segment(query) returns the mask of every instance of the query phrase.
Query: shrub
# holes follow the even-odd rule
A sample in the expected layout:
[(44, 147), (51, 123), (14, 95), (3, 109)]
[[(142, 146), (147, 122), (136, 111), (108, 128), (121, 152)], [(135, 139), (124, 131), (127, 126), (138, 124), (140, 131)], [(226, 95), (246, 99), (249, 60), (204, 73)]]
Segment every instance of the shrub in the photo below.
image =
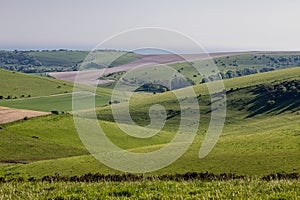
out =
[(52, 114), (58, 115), (59, 113), (59, 111), (54, 110), (56, 111), (51, 111)]

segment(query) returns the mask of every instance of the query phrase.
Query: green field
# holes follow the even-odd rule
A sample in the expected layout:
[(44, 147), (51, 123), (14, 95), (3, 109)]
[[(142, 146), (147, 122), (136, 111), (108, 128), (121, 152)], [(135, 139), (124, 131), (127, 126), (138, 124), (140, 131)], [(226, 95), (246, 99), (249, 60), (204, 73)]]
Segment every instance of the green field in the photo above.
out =
[[(299, 150), (300, 146), (299, 134), (300, 130), (299, 122), (300, 118), (299, 111), (299, 104), (295, 103), (295, 108), (282, 112), (287, 107), (279, 96), (275, 103), (265, 108), (264, 112), (256, 113), (257, 109), (266, 104), (269, 99), (257, 91), (260, 86), (282, 84), (287, 80), (286, 86), (299, 79), (300, 67), (282, 70), (225, 80), (224, 83), (228, 92), (227, 97), (227, 116), (224, 129), (218, 143), (210, 154), (202, 160), (198, 158), (199, 149), (204, 138), (210, 116), (210, 101), (205, 84), (194, 86), (196, 93), (202, 95), (199, 101), (201, 112), (201, 124), (194, 142), (182, 157), (169, 166), (151, 174), (198, 172), (229, 173), (252, 175), (264, 175), (272, 173), (283, 172), (289, 173), (300, 172)], [(72, 117), (68, 115), (52, 115), (4, 125), (0, 128), (0, 133), (12, 138), (3, 140), (1, 145), (2, 151), (1, 159), (3, 163), (0, 167), (0, 176), (7, 177), (41, 177), (58, 173), (62, 175), (76, 175), (99, 172), (109, 174), (119, 172), (107, 167), (88, 154), (77, 135)], [(140, 139), (129, 136), (122, 132), (113, 121), (109, 107), (104, 107), (97, 110), (100, 124), (110, 139), (119, 146), (130, 151), (139, 152), (147, 152), (159, 149), (169, 142), (173, 137), (179, 123), (180, 115), (176, 115), (168, 120), (163, 130), (157, 135), (148, 139)], [(178, 104), (171, 92), (160, 94), (153, 94), (145, 96), (138, 94), (132, 99), (131, 114), (134, 120), (139, 124), (144, 125), (149, 123), (148, 107), (159, 102), (168, 110), (178, 110)], [(56, 144), (62, 147), (62, 151), (55, 151), (38, 155), (32, 152), (39, 148), (42, 153), (48, 147), (53, 148)], [(19, 137), (27, 139), (19, 141), (17, 151), (9, 147), (11, 142)], [(4, 162), (9, 159), (28, 163), (26, 164), (8, 164)], [(291, 100), (298, 102), (298, 92), (295, 96), (291, 96)], [(285, 95), (294, 95), (294, 90), (287, 90)], [(34, 145), (22, 152), (23, 146)], [(280, 91), (274, 91), (275, 95)]]
[(0, 198), (3, 199), (251, 199), (255, 200), (266, 199), (296, 199), (297, 196), (300, 196), (300, 184), (298, 180), (263, 181), (258, 179), (252, 180), (240, 180), (218, 181), (207, 182), (199, 181), (184, 181), (180, 182), (170, 181), (159, 181), (125, 182), (120, 182), (76, 183), (54, 182), (55, 183), (43, 182), (29, 182), (23, 183), (13, 182), (0, 184)]
[[(23, 109), (27, 109), (41, 111), (71, 111), (72, 109), (72, 94), (67, 93), (69, 94), (62, 94), (55, 96), (48, 96), (32, 98), (21, 99), (11, 100), (4, 100), (0, 101), (0, 105), (3, 106), (7, 107)], [(95, 98), (95, 106), (97, 107), (101, 107), (109, 104), (110, 99), (109, 96), (103, 95), (96, 95)], [(86, 101), (86, 99), (90, 98), (90, 95), (82, 96), (81, 100), (82, 102)], [(85, 109), (90, 109), (94, 107), (89, 106), (85, 106), (84, 110)]]

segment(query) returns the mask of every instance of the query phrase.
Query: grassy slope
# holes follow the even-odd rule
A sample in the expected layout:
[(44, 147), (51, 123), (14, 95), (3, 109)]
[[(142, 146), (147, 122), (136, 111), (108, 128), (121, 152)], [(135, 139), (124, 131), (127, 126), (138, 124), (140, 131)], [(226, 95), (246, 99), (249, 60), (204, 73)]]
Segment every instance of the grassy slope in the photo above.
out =
[[(27, 162), (48, 159), (58, 158), (86, 154), (86, 151), (81, 144), (81, 143), (74, 130), (72, 131), (70, 125), (72, 125), (72, 119), (65, 117), (69, 121), (64, 120), (60, 121), (61, 116), (48, 116), (28, 120), (27, 121), (16, 122), (9, 124), (13, 128), (1, 130), (1, 138), (0, 143), (1, 149), (0, 162), (12, 161), (10, 162), (18, 161)], [(25, 123), (30, 124), (30, 130), (23, 124)], [(54, 121), (56, 126), (52, 126)], [(13, 130), (18, 128), (18, 131)], [(40, 129), (42, 125), (44, 128)]]
[[(243, 88), (230, 93), (227, 96), (229, 104), (227, 114), (226, 124), (222, 135), (213, 151), (205, 158), (201, 160), (198, 159), (198, 154), (206, 127), (205, 123), (209, 117), (205, 112), (210, 107), (206, 104), (209, 99), (205, 97), (206, 89), (205, 85), (198, 85), (194, 87), (196, 92), (204, 95), (200, 105), (204, 112), (202, 114), (204, 125), (199, 129), (199, 133), (191, 147), (181, 158), (171, 165), (155, 173), (181, 173), (189, 171), (197, 171), (201, 172), (206, 171), (218, 173), (229, 172), (242, 174), (259, 175), (280, 172), (300, 172), (300, 167), (299, 150), (300, 146), (299, 135), (300, 128), (297, 122), (300, 120), (300, 116), (295, 113), (286, 113), (278, 115), (266, 114), (265, 113), (251, 118), (246, 118), (249, 114), (247, 108), (239, 110), (234, 103), (241, 99), (248, 100), (256, 97), (251, 91), (256, 84), (269, 83), (275, 81), (294, 79), (299, 79), (300, 67), (278, 71), (227, 80), (224, 81), (226, 88)], [(30, 136), (33, 134), (49, 142), (54, 142), (63, 145), (82, 149), (83, 147), (76, 133), (71, 117), (65, 116), (48, 116), (17, 123), (5, 125), (3, 130), (0, 130), (0, 134), (6, 131), (23, 136)], [(42, 176), (57, 173), (68, 175), (76, 175), (91, 172), (116, 173), (114, 171), (103, 165), (90, 156), (86, 155), (80, 156), (79, 152), (79, 157), (63, 158), (56, 160), (39, 161), (24, 165), (1, 165), (1, 175), (20, 173), (21, 176)], [(171, 139), (174, 129), (173, 125), (178, 123), (178, 116), (169, 120), (168, 125), (161, 134), (152, 138), (148, 141), (141, 139), (135, 139), (120, 132), (112, 122), (100, 122), (106, 131), (113, 142), (126, 149), (130, 149), (135, 148), (134, 151), (143, 151), (154, 150), (160, 147)], [(148, 106), (152, 104), (162, 102), (168, 108), (176, 109), (177, 105), (170, 93), (152, 95), (142, 100), (144, 101), (137, 100), (133, 102), (135, 109), (133, 112), (143, 115), (148, 112)], [(109, 118), (109, 109), (103, 108), (99, 110), (99, 117), (105, 120)], [(147, 119), (138, 118), (141, 124), (146, 123)]]
[(0, 69), (0, 95), (6, 98), (9, 94), (13, 98), (15, 97), (20, 98), (22, 94), (26, 96), (30, 95), (32, 97), (39, 96), (43, 96), (63, 93), (66, 92), (71, 92), (73, 88), (72, 83), (67, 82), (49, 78), (42, 77), (31, 75), (24, 74), (16, 72), (8, 71)]

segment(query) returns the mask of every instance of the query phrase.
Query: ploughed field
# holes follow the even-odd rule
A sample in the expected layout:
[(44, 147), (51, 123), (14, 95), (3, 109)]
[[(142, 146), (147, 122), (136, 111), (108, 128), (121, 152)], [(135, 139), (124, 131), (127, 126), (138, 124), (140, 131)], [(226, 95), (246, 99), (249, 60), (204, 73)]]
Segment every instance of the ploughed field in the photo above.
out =
[(30, 118), (35, 117), (49, 115), (50, 113), (48, 112), (43, 112), (31, 110), (17, 109), (13, 109), (5, 107), (0, 106), (0, 124), (3, 124), (16, 121)]

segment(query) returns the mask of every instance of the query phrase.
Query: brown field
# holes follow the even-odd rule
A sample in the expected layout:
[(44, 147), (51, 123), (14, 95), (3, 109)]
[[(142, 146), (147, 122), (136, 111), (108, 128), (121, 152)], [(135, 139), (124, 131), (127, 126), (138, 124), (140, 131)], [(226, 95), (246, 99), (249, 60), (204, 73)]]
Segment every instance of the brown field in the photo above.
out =
[(199, 60), (204, 60), (212, 58), (216, 58), (220, 57), (254, 53), (256, 52), (222, 52), (218, 53), (210, 53), (209, 55), (205, 54), (187, 54), (179, 55), (173, 54), (151, 55), (142, 55), (140, 59), (126, 64), (111, 68), (96, 70), (75, 71), (65, 72), (53, 72), (48, 74), (55, 78), (67, 81), (74, 82), (77, 75), (77, 83), (85, 84), (88, 85), (95, 86), (99, 84), (104, 84), (112, 81), (108, 80), (99, 80), (98, 78), (102, 75), (123, 71), (127, 71), (134, 68), (167, 64), (171, 64), (184, 62), (189, 61), (189, 62)]
[(51, 113), (47, 112), (43, 112), (30, 110), (16, 109), (9, 108), (0, 106), (0, 124), (3, 124), (20, 120), (24, 119), (25, 117), (29, 118), (41, 116), (48, 115)]

